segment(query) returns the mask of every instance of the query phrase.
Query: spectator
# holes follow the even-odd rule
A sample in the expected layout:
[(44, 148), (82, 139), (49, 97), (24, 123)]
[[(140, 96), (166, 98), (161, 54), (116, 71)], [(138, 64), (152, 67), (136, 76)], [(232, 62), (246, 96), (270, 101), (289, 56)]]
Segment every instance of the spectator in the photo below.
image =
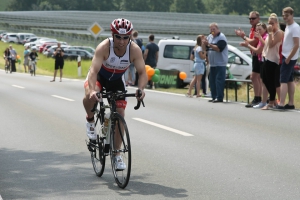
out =
[[(129, 67), (126, 71), (124, 75), (125, 77), (126, 86), (127, 85), (135, 85), (136, 75), (135, 68), (132, 62)], [(138, 31), (133, 31), (131, 37), (131, 41), (135, 42), (141, 49), (143, 45), (143, 44), (141, 39), (138, 38)]]
[[(205, 61), (204, 65), (205, 63), (205, 66), (204, 73), (201, 79), (201, 84), (202, 94), (205, 95), (206, 95), (206, 84), (207, 86), (206, 79), (206, 70), (207, 72), (206, 67), (207, 69), (206, 61)], [(190, 56), (190, 60), (194, 61), (195, 58), (194, 53), (194, 48), (191, 52)], [(196, 96), (197, 94), (197, 90), (195, 89), (194, 95)], [(194, 86), (195, 88), (197, 87), (195, 82)], [(208, 57), (206, 56), (205, 60), (208, 60), (206, 58)], [(206, 48), (205, 49), (206, 51)]]
[(16, 72), (16, 64), (15, 66), (16, 62), (17, 52), (16, 53), (15, 49), (12, 48), (12, 45), (9, 45), (10, 52), (11, 56), (11, 66), (10, 71), (11, 69), (10, 73), (15, 72)]
[(11, 68), (9, 61), (10, 63), (11, 58), (11, 54), (9, 48), (6, 48), (4, 52), (4, 55), (3, 56), (5, 60), (5, 67), (6, 67), (10, 66)]
[(200, 85), (201, 79), (204, 73), (205, 69), (206, 50), (206, 47), (203, 42), (201, 41), (205, 39), (204, 35), (198, 35), (196, 40), (197, 42), (194, 48), (194, 72), (195, 74), (190, 84), (187, 95), (188, 97), (192, 97), (191, 92), (192, 89), (195, 83), (196, 98), (197, 97), (201, 97), (200, 92)]
[(26, 65), (28, 68), (28, 70), (30, 70), (29, 65), (29, 55), (30, 53), (29, 46), (26, 46), (23, 55), (24, 53), (24, 62), (23, 62), (25, 73), (27, 73)]
[[(294, 12), (291, 7), (287, 7), (283, 9), (282, 14), (284, 20), (286, 24), (282, 48), (282, 65), (280, 69), (280, 84), (281, 82), (280, 91), (280, 103), (276, 108), (281, 110), (286, 109), (295, 109), (294, 102), (295, 84), (293, 80), (293, 74), (294, 66), (296, 63), (299, 56), (299, 45), (300, 29), (299, 25), (294, 20)], [(288, 92), (289, 99), (288, 104), (284, 105), (285, 103), (285, 99)]]
[[(275, 105), (276, 88), (280, 86), (279, 78), (280, 76), (280, 68), (279, 70), (280, 56), (279, 52), (280, 50), (280, 46), (281, 46), (284, 33), (280, 29), (277, 16), (276, 14), (272, 13), (268, 19), (268, 23), (267, 30), (269, 34), (265, 41), (265, 45), (262, 53), (264, 62), (262, 74), (262, 80), (268, 91), (270, 96), (269, 99), (269, 103), (261, 109), (264, 110), (273, 109)], [(266, 99), (263, 99), (262, 103), (266, 103)]]
[[(255, 52), (251, 51), (252, 57), (252, 71), (251, 78), (254, 91), (254, 96), (255, 96), (251, 103), (246, 105), (245, 107), (249, 108), (254, 106), (261, 102), (261, 98), (262, 88), (260, 77), (260, 67), (257, 54)], [(251, 26), (249, 37), (246, 37), (245, 33), (242, 29), (235, 30), (236, 35), (239, 36), (249, 43), (252, 46), (256, 48), (258, 44), (258, 38), (254, 37), (254, 34), (256, 29), (256, 25), (259, 23), (260, 19), (259, 13), (257, 11), (253, 11), (249, 13), (249, 20), (252, 27)]]
[[(259, 41), (257, 47), (252, 46), (246, 39), (245, 42), (244, 42), (240, 44), (241, 46), (248, 47), (251, 51), (257, 55), (260, 66), (260, 72), (264, 71), (263, 70), (263, 65), (264, 61), (262, 57), (262, 53), (265, 43), (265, 41), (268, 35), (267, 31), (267, 27), (266, 24), (262, 23), (258, 23), (256, 26), (256, 32), (254, 33), (254, 37), (259, 39)], [(262, 86), (262, 102), (261, 102), (258, 104), (253, 106), (253, 108), (263, 108), (266, 104), (268, 93), (268, 92), (263, 83), (261, 77), (260, 79), (260, 83)], [(260, 78), (262, 74), (263, 73), (260, 73)]]
[[(155, 69), (157, 65), (158, 57), (159, 47), (154, 42), (154, 36), (152, 33), (149, 37), (149, 42), (146, 46), (144, 54), (145, 65), (148, 65)], [(149, 80), (149, 84), (150, 88), (155, 89), (155, 87), (154, 82), (150, 81)]]
[(204, 42), (204, 43), (207, 47), (208, 51), (208, 59), (210, 66), (210, 71), (209, 82), (211, 93), (211, 95), (212, 99), (208, 101), (210, 102), (216, 103), (220, 102), (223, 102), (224, 95), (224, 91), (226, 72), (226, 66), (228, 62), (228, 49), (226, 36), (222, 33), (220, 31), (217, 23), (213, 23), (208, 27), (210, 27), (210, 31), (211, 33)]
[(64, 51), (61, 47), (61, 43), (57, 43), (57, 47), (58, 46), (55, 50), (53, 54), (55, 58), (55, 68), (53, 80), (49, 81), (52, 82), (54, 82), (56, 77), (57, 71), (59, 68), (60, 72), (60, 82), (62, 82), (63, 68), (64, 64), (64, 60), (63, 55), (64, 55)]

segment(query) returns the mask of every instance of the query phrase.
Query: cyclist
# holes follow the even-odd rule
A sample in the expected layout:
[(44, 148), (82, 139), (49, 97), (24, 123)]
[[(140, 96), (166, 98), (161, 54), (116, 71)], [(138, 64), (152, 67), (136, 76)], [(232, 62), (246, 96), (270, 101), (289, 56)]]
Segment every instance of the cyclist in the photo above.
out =
[[(85, 96), (83, 100), (83, 104), (87, 114), (86, 119), (86, 128), (87, 136), (92, 140), (96, 140), (96, 134), (94, 134), (94, 130), (95, 126), (94, 121), (94, 115), (91, 111), (96, 101), (100, 101), (96, 94), (104, 87), (108, 93), (108, 91), (125, 91), (125, 83), (124, 74), (131, 63), (133, 63), (139, 75), (138, 87), (142, 92), (142, 96), (136, 99), (141, 100), (144, 98), (145, 94), (143, 90), (146, 85), (148, 80), (145, 69), (145, 65), (140, 47), (135, 43), (130, 40), (130, 36), (133, 29), (132, 23), (128, 20), (119, 18), (112, 21), (110, 25), (111, 29), (112, 37), (104, 40), (97, 46), (94, 57), (93, 57), (91, 66), (84, 84), (85, 92)], [(125, 113), (125, 108), (127, 103), (125, 98), (117, 101), (117, 112), (124, 117)], [(116, 168), (119, 170), (124, 170), (126, 166), (121, 157), (117, 155), (115, 160)], [(121, 141), (120, 134), (117, 134), (116, 141), (116, 146), (121, 145)]]
[(30, 60), (29, 66), (29, 70), (32, 76), (32, 74), (34, 69), (32, 69), (32, 62), (35, 61), (38, 56), (37, 52), (36, 51), (36, 47), (32, 47), (31, 50), (32, 50), (29, 55), (29, 62)]
[(4, 52), (4, 55), (3, 56), (5, 60), (5, 67), (11, 66), (10, 65), (9, 61), (11, 58), (11, 54), (9, 48), (6, 48)]

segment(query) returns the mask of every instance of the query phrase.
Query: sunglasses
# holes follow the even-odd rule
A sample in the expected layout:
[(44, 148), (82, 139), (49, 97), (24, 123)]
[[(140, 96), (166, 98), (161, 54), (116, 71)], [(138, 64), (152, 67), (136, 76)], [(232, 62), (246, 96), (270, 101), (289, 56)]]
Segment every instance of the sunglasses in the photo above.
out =
[(249, 20), (254, 20), (258, 18), (256, 18), (249, 18)]
[(125, 40), (129, 39), (129, 36), (123, 36), (123, 37), (119, 35), (115, 34), (114, 36), (118, 39), (121, 40), (121, 39)]

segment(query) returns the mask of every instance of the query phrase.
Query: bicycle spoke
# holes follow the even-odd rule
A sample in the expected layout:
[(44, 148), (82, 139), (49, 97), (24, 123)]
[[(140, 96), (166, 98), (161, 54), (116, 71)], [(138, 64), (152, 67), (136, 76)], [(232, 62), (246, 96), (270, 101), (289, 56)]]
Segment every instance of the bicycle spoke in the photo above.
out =
[[(129, 182), (131, 169), (131, 152), (129, 134), (125, 120), (118, 114), (114, 117), (115, 123), (115, 130), (111, 132), (111, 159), (112, 169), (115, 179), (116, 182), (120, 188), (125, 188)], [(120, 159), (125, 163), (122, 165), (118, 164), (120, 160)]]
[[(105, 167), (105, 158), (106, 158), (103, 151), (104, 147), (104, 142), (102, 138), (97, 137), (97, 140), (92, 142), (90, 141), (89, 146), (91, 155), (91, 158), (94, 170), (97, 176), (101, 177), (103, 174)], [(95, 134), (101, 135), (101, 127), (100, 122), (98, 123), (96, 123), (95, 130)]]

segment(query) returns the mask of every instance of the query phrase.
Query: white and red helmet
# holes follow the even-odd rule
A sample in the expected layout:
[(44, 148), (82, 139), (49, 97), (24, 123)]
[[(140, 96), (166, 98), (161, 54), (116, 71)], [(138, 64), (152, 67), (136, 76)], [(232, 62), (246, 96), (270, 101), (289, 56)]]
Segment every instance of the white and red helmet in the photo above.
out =
[(110, 27), (111, 27), (111, 31), (116, 34), (118, 34), (131, 35), (132, 29), (133, 31), (133, 26), (131, 22), (128, 20), (123, 18), (120, 18), (113, 20)]

